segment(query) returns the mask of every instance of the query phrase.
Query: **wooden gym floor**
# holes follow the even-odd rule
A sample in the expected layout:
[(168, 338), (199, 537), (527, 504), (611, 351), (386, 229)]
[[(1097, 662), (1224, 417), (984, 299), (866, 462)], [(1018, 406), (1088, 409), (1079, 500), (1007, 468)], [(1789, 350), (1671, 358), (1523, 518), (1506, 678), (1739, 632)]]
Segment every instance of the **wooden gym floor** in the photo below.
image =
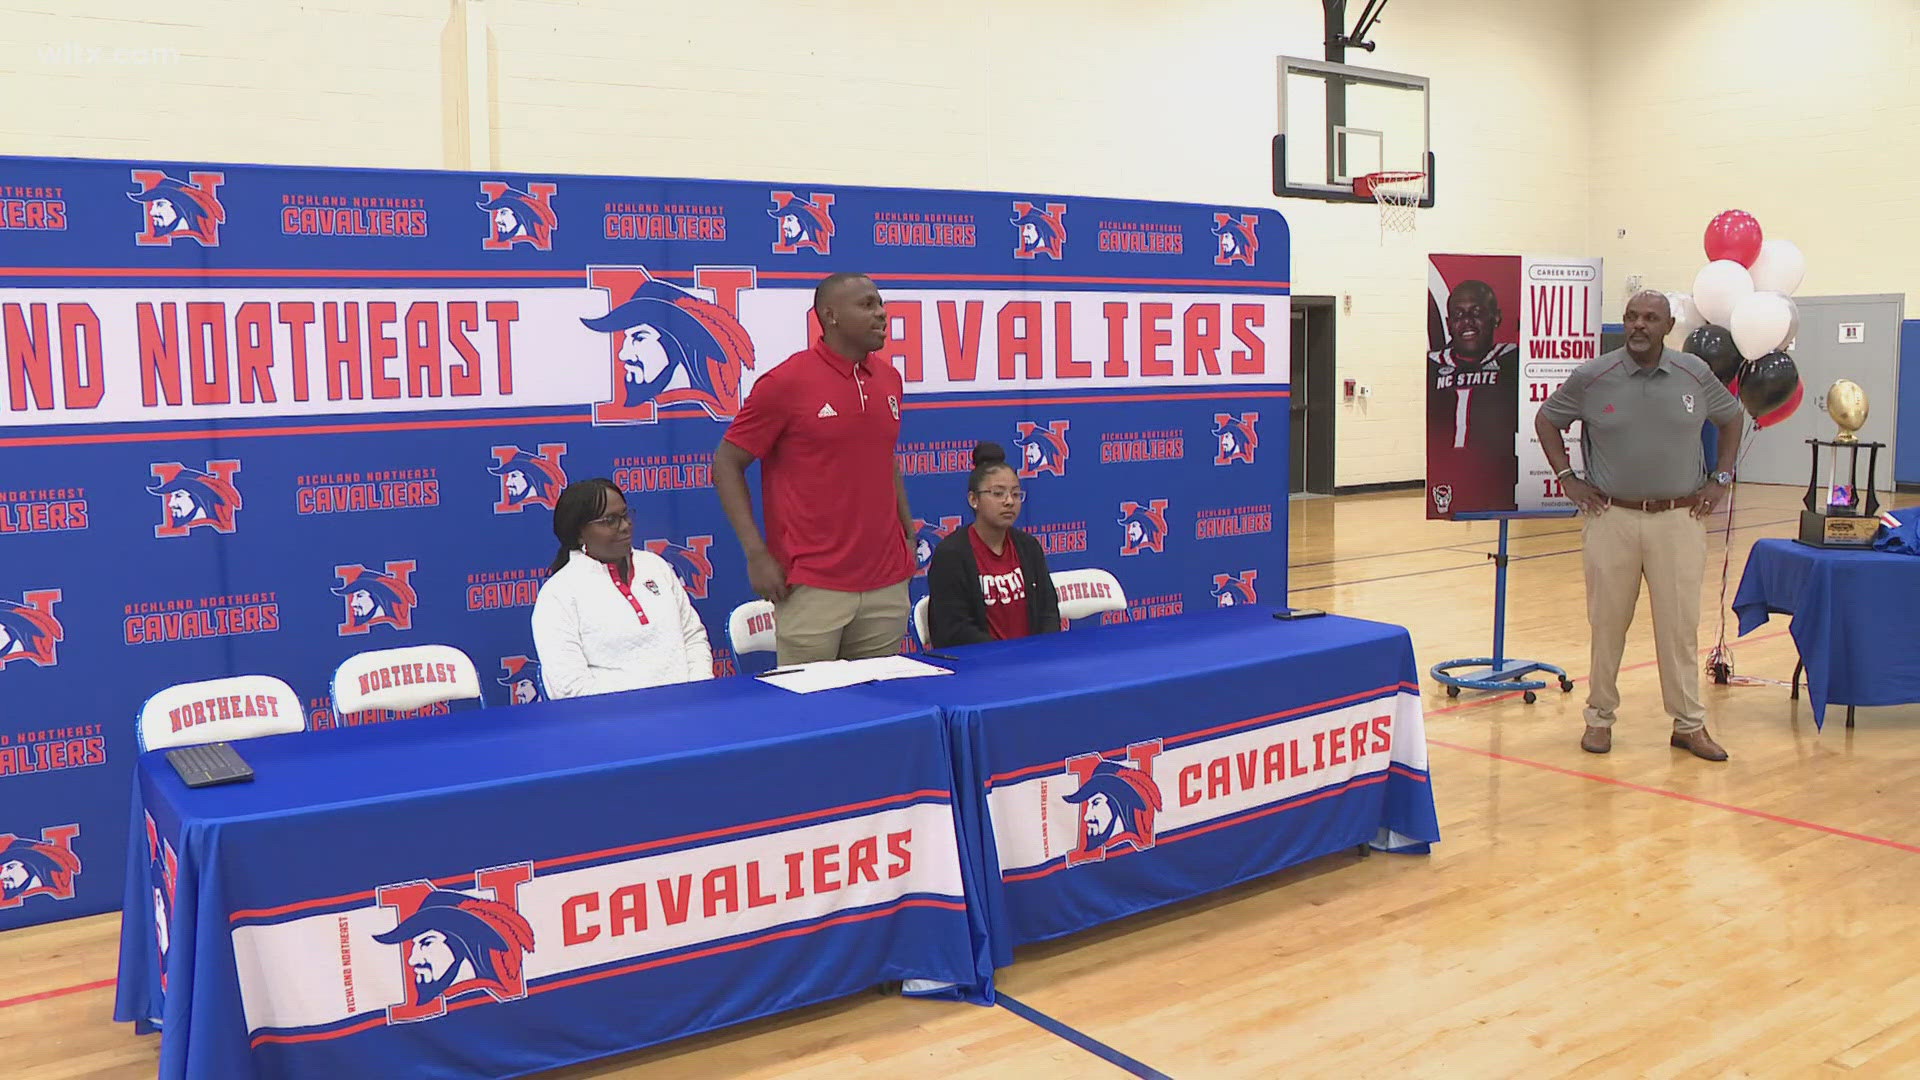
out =
[[(1026, 951), (999, 978), (1004, 994), (1047, 1017), (1171, 1077), (1920, 1077), (1920, 967), (1906, 935), (1920, 931), (1920, 706), (1861, 710), (1852, 732), (1838, 709), (1823, 733), (1783, 687), (1795, 659), (1783, 617), (1735, 645), (1735, 670), (1783, 684), (1703, 688), (1712, 730), (1732, 759), (1710, 764), (1667, 746), (1644, 600), (1629, 647), (1614, 753), (1600, 758), (1578, 750), (1582, 693), (1543, 692), (1538, 704), (1471, 692), (1451, 701), (1425, 680), (1432, 773), (1444, 841), (1428, 857), (1335, 855), (1208, 898)], [(556, 1073), (552, 1077), (740, 1078), (987, 1077), (1125, 1077), (1127, 1072), (1010, 1010), (867, 995)], [(1416, 494), (1301, 501), (1291, 505), (1294, 602), (1410, 626), (1422, 665), (1490, 648), (1494, 523), (1425, 523)], [(110, 914), (0, 934), (0, 1055), (12, 1080), (152, 1077), (158, 1044), (110, 1021), (118, 915)], [(1515, 522), (1507, 651), (1585, 672), (1588, 657), (1576, 522)], [(1732, 520), (1729, 597), (1754, 539), (1791, 533), (1798, 490), (1742, 486)], [(1700, 643), (1716, 640), (1723, 514), (1715, 520)]]

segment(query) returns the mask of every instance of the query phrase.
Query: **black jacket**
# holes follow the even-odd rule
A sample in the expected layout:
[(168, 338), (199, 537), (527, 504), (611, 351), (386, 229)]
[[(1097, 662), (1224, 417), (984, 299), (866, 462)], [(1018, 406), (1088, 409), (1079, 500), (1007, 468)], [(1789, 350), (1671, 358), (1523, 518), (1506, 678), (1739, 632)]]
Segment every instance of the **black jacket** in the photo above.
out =
[[(928, 568), (929, 602), (928, 621), (932, 647), (939, 648), (993, 640), (979, 581), (979, 569), (969, 537), (970, 526), (955, 530), (935, 547)], [(1056, 632), (1061, 628), (1058, 601), (1040, 542), (1030, 534), (1015, 528), (1008, 535), (1018, 554), (1026, 587), (1030, 634)]]

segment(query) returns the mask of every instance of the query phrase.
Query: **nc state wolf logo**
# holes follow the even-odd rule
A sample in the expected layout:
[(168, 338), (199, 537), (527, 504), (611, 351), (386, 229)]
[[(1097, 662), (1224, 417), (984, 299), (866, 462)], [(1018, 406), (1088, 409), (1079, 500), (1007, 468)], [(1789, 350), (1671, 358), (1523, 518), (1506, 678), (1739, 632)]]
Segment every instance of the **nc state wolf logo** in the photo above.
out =
[(1212, 594), (1218, 607), (1230, 607), (1257, 603), (1257, 594), (1255, 588), (1257, 570), (1247, 570), (1236, 575), (1214, 574)]
[(786, 190), (774, 190), (770, 196), (774, 206), (766, 212), (776, 222), (776, 235), (771, 250), (778, 254), (793, 254), (803, 249), (822, 255), (830, 254), (832, 237), (836, 229), (829, 210), (836, 199), (833, 193), (814, 192), (808, 198)]
[(0, 835), (0, 910), (18, 907), (32, 896), (47, 896), (54, 900), (71, 900), (74, 896), (74, 877), (82, 871), (81, 861), (72, 849), (72, 840), (80, 834), (80, 825), (70, 824), (43, 828), (37, 841), (9, 833)]
[(126, 195), (130, 200), (144, 204), (142, 227), (134, 237), (140, 246), (171, 246), (176, 239), (190, 239), (203, 248), (219, 246), (219, 229), (226, 219), (226, 210), (215, 193), (224, 182), (224, 173), (215, 171), (191, 171), (187, 182), (168, 176), (163, 170), (133, 169), (130, 178), (140, 186)]
[(1080, 805), (1080, 829), (1077, 847), (1066, 855), (1067, 866), (1104, 860), (1110, 851), (1127, 844), (1137, 851), (1146, 851), (1155, 845), (1155, 814), (1165, 808), (1161, 791), (1153, 776), (1153, 761), (1162, 751), (1161, 739), (1129, 745), (1125, 761), (1104, 758), (1096, 753), (1068, 758), (1064, 764), (1080, 784), (1077, 790), (1063, 797), (1068, 803)]
[(560, 462), (567, 452), (566, 443), (538, 444), (537, 453), (530, 453), (516, 446), (495, 446), (490, 449), (495, 462), (487, 471), (500, 479), (499, 496), (492, 508), (495, 514), (521, 513), (529, 504), (554, 509), (559, 493), (569, 482)]
[(149, 853), (149, 880), (152, 884), (153, 910), (161, 987), (163, 991), (167, 988), (167, 961), (170, 948), (171, 917), (174, 909), (178, 875), (178, 860), (169, 840), (159, 837), (155, 821), (150, 814), (144, 814)]
[(519, 888), (533, 878), (531, 862), (477, 871), (474, 876), (475, 891), (492, 894), (491, 898), (443, 889), (425, 881), (380, 886), (375, 894), (379, 905), (396, 911), (397, 925), (390, 931), (372, 936), (377, 943), (400, 946), (398, 958), (407, 992), (406, 1003), (387, 1007), (388, 1024), (422, 1021), (444, 1015), (448, 1001), (470, 992), (483, 991), (498, 1002), (525, 997), (524, 956), (536, 947), (532, 927), (518, 908)]
[(1254, 463), (1258, 438), (1255, 426), (1259, 418), (1259, 412), (1247, 412), (1240, 414), (1218, 413), (1214, 415), (1213, 434), (1217, 440), (1214, 464), (1219, 467), (1237, 462), (1250, 464)]
[(1063, 420), (1050, 421), (1043, 429), (1038, 423), (1026, 421), (1017, 422), (1016, 444), (1022, 454), (1016, 472), (1020, 478), (1033, 478), (1045, 472), (1055, 476), (1065, 476), (1069, 451), (1066, 436), (1070, 422)]
[(753, 270), (700, 268), (695, 275), (696, 285), (714, 290), (714, 301), (654, 278), (644, 267), (590, 267), (588, 285), (606, 292), (610, 309), (605, 315), (580, 320), (585, 327), (609, 335), (613, 397), (594, 406), (595, 424), (656, 423), (662, 408), (685, 404), (699, 406), (712, 420), (729, 420), (740, 410), (745, 372), (754, 368), (754, 344), (738, 317), (739, 292), (755, 287)]
[(1118, 522), (1123, 528), (1123, 540), (1120, 550), (1122, 556), (1136, 555), (1144, 551), (1163, 553), (1167, 529), (1165, 513), (1170, 501), (1163, 499), (1155, 499), (1146, 504), (1130, 501), (1121, 502)]
[(479, 184), (483, 197), (475, 206), (489, 214), (489, 229), (482, 245), (484, 251), (508, 250), (518, 244), (530, 244), (536, 251), (551, 251), (552, 235), (559, 224), (551, 203), (558, 186), (552, 183), (530, 183), (524, 190), (503, 182), (485, 181)]
[(1013, 204), (1013, 216), (1010, 221), (1016, 228), (1015, 258), (1031, 260), (1043, 254), (1054, 260), (1061, 260), (1067, 235), (1063, 220), (1067, 209), (1065, 203), (1048, 203), (1038, 207), (1030, 201), (1016, 200)]
[(242, 499), (232, 479), (242, 464), (237, 460), (205, 461), (206, 470), (197, 470), (176, 461), (150, 464), (150, 472), (156, 483), (146, 489), (148, 493), (159, 497), (162, 503), (162, 523), (154, 527), (156, 538), (185, 536), (196, 527), (207, 527), (220, 534), (233, 534), (236, 529), (236, 513), (242, 506)]
[(540, 665), (536, 659), (523, 655), (501, 657), (502, 676), (497, 680), (498, 684), (507, 687), (510, 704), (524, 704), (547, 699), (540, 677)]
[(1449, 511), (1453, 495), (1451, 484), (1437, 484), (1430, 487), (1430, 495), (1436, 510), (1443, 514)]
[(1250, 267), (1254, 266), (1259, 245), (1256, 232), (1257, 216), (1249, 214), (1236, 216), (1223, 212), (1215, 212), (1212, 232), (1218, 239), (1213, 265), (1224, 266), (1237, 262)]
[(414, 560), (386, 562), (384, 570), (372, 570), (361, 564), (339, 565), (334, 569), (340, 583), (330, 591), (344, 598), (345, 620), (338, 625), (338, 636), (350, 636), (368, 633), (375, 626), (385, 625), (399, 631), (410, 630), (413, 612), (419, 597), (410, 583), (410, 576), (418, 566)]
[(685, 545), (677, 544), (667, 539), (652, 539), (645, 542), (645, 549), (667, 560), (677, 574), (690, 597), (694, 599), (706, 599), (713, 576), (713, 566), (707, 553), (714, 539), (712, 535), (694, 535), (688, 537)]
[(914, 542), (914, 554), (916, 565), (916, 576), (925, 576), (934, 548), (957, 528), (961, 527), (962, 519), (958, 516), (942, 516), (937, 526), (923, 519), (913, 518)]
[(21, 602), (0, 598), (0, 670), (16, 660), (27, 660), (40, 667), (51, 667), (57, 664), (57, 643), (64, 640), (64, 627), (54, 614), (54, 605), (62, 600), (62, 591), (57, 589), (26, 591)]

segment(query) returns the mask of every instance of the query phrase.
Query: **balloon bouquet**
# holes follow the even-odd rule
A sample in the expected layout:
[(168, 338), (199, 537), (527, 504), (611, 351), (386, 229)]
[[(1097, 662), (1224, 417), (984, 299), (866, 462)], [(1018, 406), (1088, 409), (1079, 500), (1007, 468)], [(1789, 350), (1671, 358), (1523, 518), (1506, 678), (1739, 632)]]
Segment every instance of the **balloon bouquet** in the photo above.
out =
[[(1752, 419), (1754, 432), (1777, 425), (1796, 413), (1805, 393), (1789, 349), (1798, 334), (1798, 313), (1791, 297), (1804, 279), (1805, 261), (1800, 249), (1790, 240), (1765, 238), (1758, 220), (1743, 210), (1726, 210), (1708, 223), (1703, 242), (1708, 263), (1695, 276), (1692, 294), (1668, 293), (1676, 324), (1668, 343), (1701, 358), (1740, 400)], [(1720, 638), (1708, 657), (1707, 671), (1717, 684), (1733, 681), (1732, 656), (1725, 635), (1725, 595), (1731, 551), (1723, 564)], [(1727, 530), (1730, 538), (1733, 498), (1729, 492)]]
[(1670, 343), (1701, 358), (1742, 401), (1759, 429), (1774, 426), (1795, 413), (1805, 393), (1788, 350), (1798, 333), (1798, 314), (1791, 296), (1799, 287), (1805, 274), (1804, 256), (1793, 242), (1780, 239), (1766, 240), (1755, 217), (1743, 210), (1728, 210), (1714, 217), (1705, 231), (1704, 246), (1709, 262), (1697, 273), (1691, 294), (1667, 294), (1676, 321)]

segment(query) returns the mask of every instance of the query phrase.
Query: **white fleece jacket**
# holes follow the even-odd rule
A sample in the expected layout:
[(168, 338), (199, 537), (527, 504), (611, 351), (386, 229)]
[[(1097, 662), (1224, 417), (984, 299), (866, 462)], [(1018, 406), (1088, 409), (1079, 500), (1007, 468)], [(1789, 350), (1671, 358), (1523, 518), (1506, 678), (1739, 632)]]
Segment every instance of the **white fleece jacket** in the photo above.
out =
[(557, 699), (607, 693), (713, 678), (712, 657), (706, 632), (671, 564), (655, 553), (634, 549), (629, 589), (639, 612), (618, 587), (608, 567), (580, 550), (572, 551), (569, 563), (551, 576), (540, 589), (532, 614), (533, 637), (548, 697)]

